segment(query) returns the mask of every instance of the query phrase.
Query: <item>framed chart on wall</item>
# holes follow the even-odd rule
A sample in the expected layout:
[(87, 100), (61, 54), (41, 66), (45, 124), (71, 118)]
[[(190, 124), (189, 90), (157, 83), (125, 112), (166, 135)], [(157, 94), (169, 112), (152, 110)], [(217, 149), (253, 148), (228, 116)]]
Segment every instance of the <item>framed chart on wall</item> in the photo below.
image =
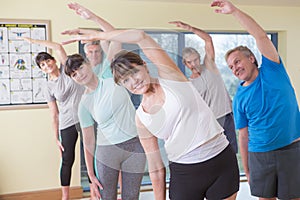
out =
[(45, 84), (48, 78), (46, 74), (43, 73), (36, 64), (34, 60), (37, 53), (44, 51), (48, 51), (46, 47), (35, 44), (31, 44), (21, 39), (21, 37), (29, 37), (35, 39), (46, 40), (50, 40), (50, 20), (24, 20), (0, 19), (0, 110), (3, 109), (38, 108), (46, 106), (46, 101), (44, 97)]

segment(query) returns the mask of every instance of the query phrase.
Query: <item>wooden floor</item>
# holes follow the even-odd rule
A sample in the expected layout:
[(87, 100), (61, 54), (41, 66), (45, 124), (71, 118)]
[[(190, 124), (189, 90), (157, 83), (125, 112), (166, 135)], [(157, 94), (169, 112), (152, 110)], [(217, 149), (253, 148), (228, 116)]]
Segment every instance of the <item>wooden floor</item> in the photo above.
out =
[[(249, 186), (247, 182), (241, 182), (240, 187), (240, 189), (238, 193), (237, 198), (236, 200), (257, 200), (257, 198), (250, 195), (250, 193)], [(151, 191), (140, 192), (140, 200), (152, 200), (154, 199), (153, 192)], [(77, 199), (80, 200), (89, 200), (90, 198), (86, 197), (88, 198)], [(169, 200), (169, 198), (166, 199)], [(168, 193), (167, 196), (168, 198)]]

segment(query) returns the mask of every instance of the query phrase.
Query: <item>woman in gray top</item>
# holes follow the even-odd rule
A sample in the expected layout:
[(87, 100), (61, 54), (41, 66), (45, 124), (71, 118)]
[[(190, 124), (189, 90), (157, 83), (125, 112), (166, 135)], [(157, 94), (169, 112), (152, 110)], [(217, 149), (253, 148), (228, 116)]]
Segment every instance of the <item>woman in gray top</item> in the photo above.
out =
[[(54, 50), (57, 56), (57, 60), (47, 52), (40, 52), (35, 59), (36, 63), (41, 70), (49, 76), (47, 84), (47, 88), (45, 91), (45, 96), (51, 113), (52, 125), (54, 132), (56, 143), (59, 149), (62, 158), (60, 170), (60, 177), (62, 189), (62, 199), (65, 200), (69, 199), (69, 190), (72, 168), (75, 157), (75, 148), (78, 136), (78, 130), (76, 126), (79, 122), (77, 114), (78, 104), (84, 91), (83, 87), (77, 84), (68, 76), (64, 72), (64, 64), (67, 58), (67, 55), (63, 47), (59, 44), (54, 42), (42, 40), (37, 40), (29, 38), (22, 38), (30, 43), (34, 43), (42, 45)], [(61, 64), (60, 69), (57, 64), (57, 61)]]

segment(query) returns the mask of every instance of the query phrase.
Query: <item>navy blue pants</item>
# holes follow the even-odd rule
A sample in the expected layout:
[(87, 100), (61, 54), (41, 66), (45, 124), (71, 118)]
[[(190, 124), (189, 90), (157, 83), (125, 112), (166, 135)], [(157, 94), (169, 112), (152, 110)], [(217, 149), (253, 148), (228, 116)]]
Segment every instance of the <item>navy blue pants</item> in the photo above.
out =
[(224, 133), (226, 137), (229, 142), (235, 153), (238, 153), (238, 147), (236, 135), (235, 126), (233, 115), (234, 114), (230, 113), (226, 115), (217, 119), (217, 120), (222, 127), (223, 127), (224, 131)]

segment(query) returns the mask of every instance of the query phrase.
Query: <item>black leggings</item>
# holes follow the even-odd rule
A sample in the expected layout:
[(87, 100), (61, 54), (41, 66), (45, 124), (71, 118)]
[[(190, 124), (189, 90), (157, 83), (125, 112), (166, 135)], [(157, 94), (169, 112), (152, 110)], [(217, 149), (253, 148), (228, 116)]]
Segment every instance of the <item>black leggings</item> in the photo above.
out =
[(75, 159), (75, 148), (78, 137), (78, 130), (77, 130), (75, 125), (72, 126), (67, 128), (60, 131), (60, 139), (62, 144), (64, 148), (64, 150), (62, 153), (62, 160), (61, 164), (60, 173), (61, 186), (69, 186), (70, 184), (72, 169), (73, 164)]

